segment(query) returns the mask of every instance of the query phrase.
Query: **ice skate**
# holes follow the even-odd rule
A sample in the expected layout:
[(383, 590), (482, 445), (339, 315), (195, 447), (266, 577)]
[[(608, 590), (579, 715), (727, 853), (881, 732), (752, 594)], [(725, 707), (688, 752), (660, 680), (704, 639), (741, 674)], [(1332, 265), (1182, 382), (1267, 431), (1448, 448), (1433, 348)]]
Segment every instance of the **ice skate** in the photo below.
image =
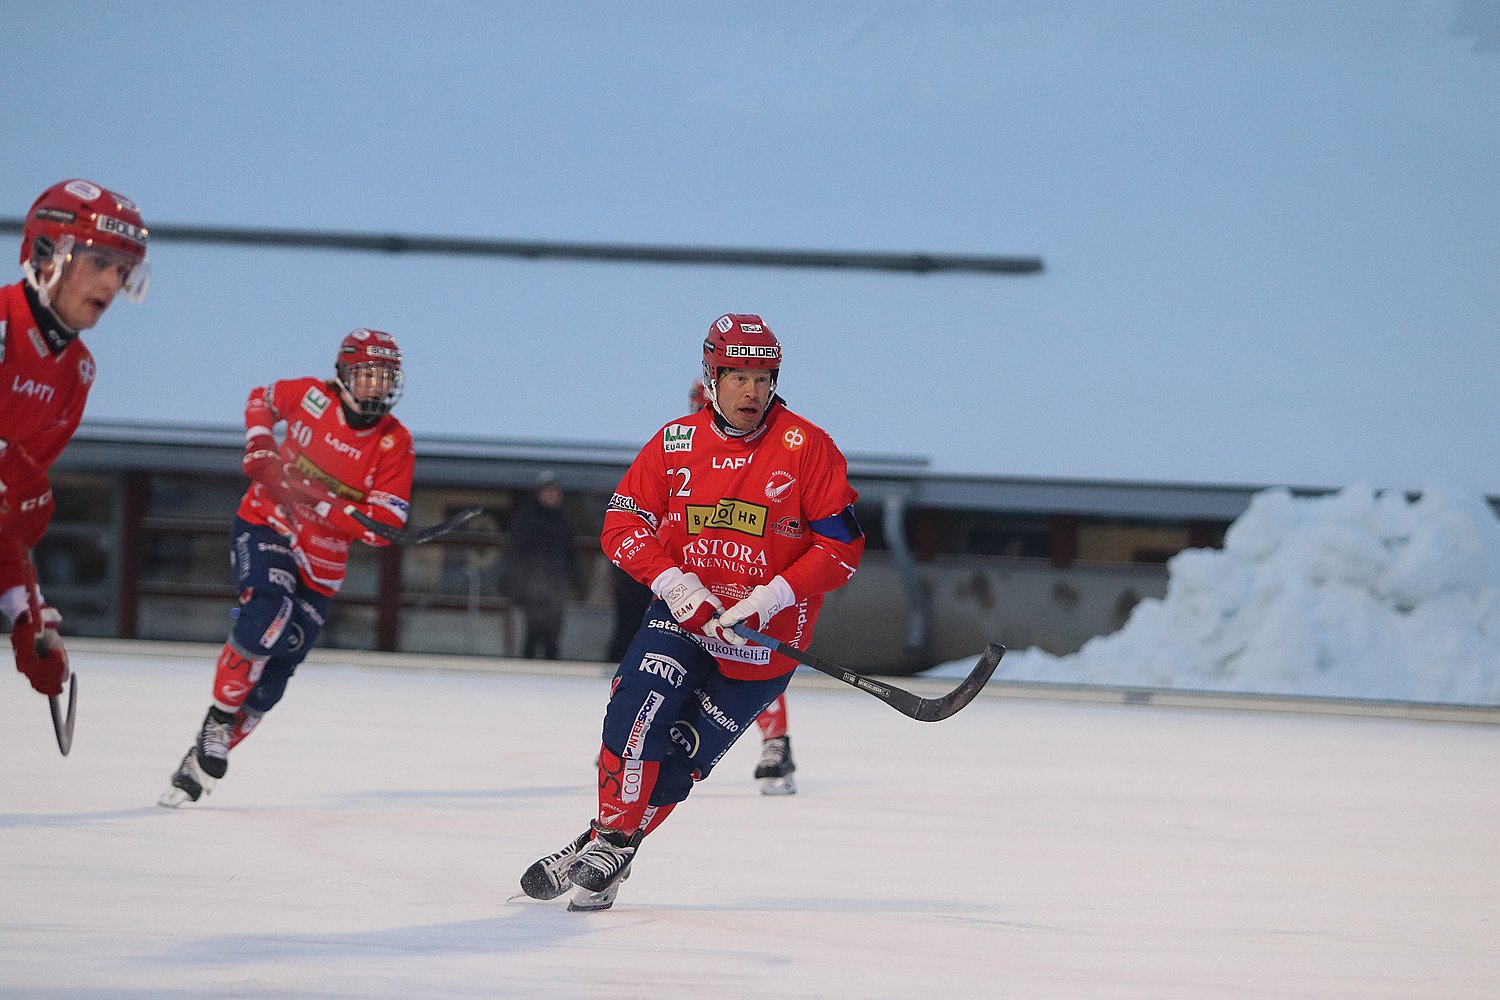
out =
[(574, 886), (567, 872), (579, 854), (591, 842), (593, 831), (589, 828), (560, 850), (533, 863), (521, 876), (520, 885), (523, 892), (530, 898), (542, 900), (551, 900), (563, 894)]
[(159, 805), (171, 808), (177, 808), (199, 800), (203, 794), (211, 792), (217, 780), (205, 773), (198, 762), (198, 750), (196, 744), (187, 750), (179, 766), (170, 779), (170, 786), (159, 799)]
[(761, 756), (754, 773), (763, 795), (795, 795), (796, 789), (792, 775), (796, 768), (791, 752), (789, 735), (763, 740)]
[(630, 877), (631, 866), (628, 862), (617, 879), (601, 892), (595, 892), (579, 887), (568, 905), (569, 912), (590, 912), (606, 910), (612, 907), (621, 883)]
[(198, 763), (204, 774), (214, 779), (222, 778), (227, 771), (230, 739), (234, 721), (233, 714), (224, 712), (215, 706), (208, 710), (196, 741), (195, 748)]
[[(627, 835), (619, 831), (604, 829), (594, 824), (592, 828), (594, 837), (576, 856), (568, 871), (568, 877), (581, 891), (570, 904), (570, 909), (604, 909), (612, 905), (617, 886), (626, 876), (640, 840), (640, 834)], [(589, 906), (591, 895), (600, 897)]]

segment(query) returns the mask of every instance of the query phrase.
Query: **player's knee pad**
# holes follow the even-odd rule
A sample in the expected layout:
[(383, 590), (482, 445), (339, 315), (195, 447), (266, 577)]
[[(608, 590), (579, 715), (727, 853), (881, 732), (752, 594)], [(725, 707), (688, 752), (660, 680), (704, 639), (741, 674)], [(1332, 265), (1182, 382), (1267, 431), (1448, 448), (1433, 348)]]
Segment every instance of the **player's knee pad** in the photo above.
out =
[(296, 607), (294, 594), (277, 588), (258, 589), (252, 588), (241, 594), (232, 630), (233, 641), (242, 648), (260, 657), (269, 656), (276, 652), (294, 618)]
[(693, 724), (685, 720), (677, 720), (670, 729), (671, 742), (663, 759), (650, 798), (651, 806), (664, 806), (677, 803), (686, 799), (696, 781), (702, 778), (696, 762), (696, 756), (700, 748), (700, 740)]
[(263, 670), (259, 681), (244, 702), (244, 710), (248, 713), (262, 714), (268, 711), (278, 703), (285, 693), (287, 685), (295, 669), (296, 664), (288, 662), (279, 656), (268, 661)]

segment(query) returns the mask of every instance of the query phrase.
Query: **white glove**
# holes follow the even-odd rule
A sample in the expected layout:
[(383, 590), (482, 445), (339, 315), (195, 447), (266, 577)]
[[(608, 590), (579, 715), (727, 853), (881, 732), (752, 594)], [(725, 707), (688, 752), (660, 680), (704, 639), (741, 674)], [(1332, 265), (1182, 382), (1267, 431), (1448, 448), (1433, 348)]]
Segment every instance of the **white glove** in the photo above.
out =
[(665, 602), (674, 619), (686, 630), (709, 635), (716, 635), (711, 629), (715, 617), (724, 610), (722, 604), (701, 582), (697, 575), (674, 567), (662, 572), (651, 584), (652, 591)]
[(716, 630), (710, 634), (736, 645), (744, 645), (747, 640), (732, 630), (732, 626), (742, 622), (755, 631), (763, 631), (773, 616), (782, 609), (796, 603), (795, 596), (784, 578), (778, 575), (767, 584), (755, 587), (747, 597), (733, 605), (718, 618), (710, 627)]

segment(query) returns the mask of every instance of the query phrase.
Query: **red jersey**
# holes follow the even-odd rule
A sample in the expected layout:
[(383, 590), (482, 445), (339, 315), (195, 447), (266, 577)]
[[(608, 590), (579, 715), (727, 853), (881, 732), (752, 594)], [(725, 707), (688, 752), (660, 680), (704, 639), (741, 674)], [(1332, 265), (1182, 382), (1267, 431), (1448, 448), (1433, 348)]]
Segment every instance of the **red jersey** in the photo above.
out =
[[(24, 282), (0, 287), (0, 439), (23, 448), (40, 470), (48, 471), (72, 438), (81, 420), (96, 371), (93, 355), (76, 335), (55, 355), (47, 334), (36, 321), (26, 296)], [(23, 585), (29, 575), (22, 556), (8, 545), (0, 547), (0, 593)]]
[[(826, 432), (790, 411), (777, 398), (760, 429), (743, 437), (729, 436), (716, 426), (711, 407), (664, 426), (636, 457), (608, 504), (601, 539), (604, 554), (636, 579), (648, 585), (665, 570), (675, 567), (694, 573), (727, 608), (781, 574), (799, 602), (778, 612), (763, 631), (798, 649), (807, 648), (825, 593), (847, 582), (857, 568), (865, 544), (849, 509), (858, 496), (847, 480), (847, 461)], [(726, 677), (758, 680), (794, 670), (796, 662), (759, 645), (736, 646), (695, 633), (691, 637), (714, 655)]]
[(95, 359), (76, 335), (58, 354), (53, 354), (31, 311), (21, 282), (0, 288), (0, 419), (0, 438), (22, 446), (39, 468), (47, 471), (64, 449), (79, 425), (95, 374)]
[[(273, 448), (272, 427), (285, 421), (287, 430), (279, 451), (283, 461), (295, 467), (306, 478), (320, 483), (339, 499), (321, 511), (303, 503), (291, 504), (291, 550), (305, 581), (316, 591), (331, 595), (343, 584), (349, 548), (353, 540), (376, 546), (389, 544), (342, 511), (351, 504), (369, 517), (400, 528), (407, 522), (415, 453), (410, 433), (398, 419), (388, 413), (367, 429), (355, 429), (348, 425), (336, 386), (321, 378), (304, 377), (280, 381), (251, 391), (245, 413), (247, 442)], [(251, 481), (236, 515), (251, 524), (269, 524), (276, 515), (276, 505), (260, 482)]]

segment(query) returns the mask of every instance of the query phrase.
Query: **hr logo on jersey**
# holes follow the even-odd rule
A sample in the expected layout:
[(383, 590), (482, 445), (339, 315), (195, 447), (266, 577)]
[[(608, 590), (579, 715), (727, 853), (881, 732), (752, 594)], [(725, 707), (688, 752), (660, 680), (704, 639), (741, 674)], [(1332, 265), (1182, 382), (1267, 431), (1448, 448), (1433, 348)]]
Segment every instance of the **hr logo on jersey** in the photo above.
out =
[(783, 470), (775, 470), (771, 474), (765, 486), (764, 491), (767, 498), (773, 502), (779, 502), (783, 500), (796, 481), (789, 473)]
[(320, 418), (328, 408), (330, 400), (326, 394), (316, 387), (310, 387), (301, 402), (301, 406), (315, 418)]
[(666, 453), (692, 450), (692, 440), (695, 428), (679, 424), (670, 424), (663, 431), (663, 448)]
[(675, 688), (680, 688), (686, 675), (685, 668), (673, 658), (658, 653), (645, 653), (639, 668), (642, 672), (661, 677)]
[(764, 537), (768, 512), (767, 507), (732, 498), (725, 498), (712, 507), (697, 505), (686, 506), (687, 529), (688, 535), (696, 535), (710, 528), (727, 529), (759, 537)]

